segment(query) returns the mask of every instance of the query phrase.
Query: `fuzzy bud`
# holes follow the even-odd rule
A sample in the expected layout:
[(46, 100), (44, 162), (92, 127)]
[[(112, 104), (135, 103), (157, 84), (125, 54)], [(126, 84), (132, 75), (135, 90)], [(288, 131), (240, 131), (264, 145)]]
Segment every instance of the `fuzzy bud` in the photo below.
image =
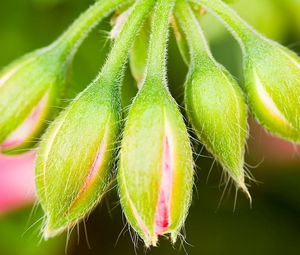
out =
[(55, 107), (58, 103), (59, 98), (65, 79), (65, 66), (58, 60), (57, 55), (50, 47), (44, 49), (36, 51), (16, 61), (2, 71), (0, 75), (0, 151), (5, 152), (19, 149), (32, 146), (36, 136), (40, 134), (46, 123), (51, 117), (57, 109)]
[(296, 143), (300, 143), (300, 60), (298, 56), (284, 47), (274, 42), (264, 39), (252, 42), (248, 45), (252, 46), (246, 49), (245, 71), (246, 89), (249, 104), (252, 111), (259, 123), (271, 133)]
[(212, 154), (232, 178), (238, 186), (248, 194), (244, 179), (244, 157), (247, 134), (247, 110), (241, 90), (230, 74), (221, 66), (208, 57), (203, 56), (200, 60), (201, 64), (195, 64), (195, 67), (190, 70), (186, 83), (185, 102), (188, 115), (191, 122), (200, 140)]
[(158, 79), (147, 80), (135, 100), (130, 111), (125, 127), (121, 149), (118, 176), (119, 191), (122, 207), (127, 219), (132, 227), (144, 241), (146, 246), (157, 246), (158, 236), (170, 234), (173, 242), (175, 242), (183, 225), (188, 212), (192, 195), (193, 177), (193, 169), (192, 152), (187, 131), (184, 122), (177, 106), (165, 88), (160, 85)]
[(113, 93), (104, 82), (100, 84), (96, 82), (77, 97), (60, 115), (53, 123), (45, 134), (38, 153), (36, 168), (36, 180), (37, 192), (41, 203), (47, 218), (44, 233), (45, 238), (51, 237), (56, 235), (68, 228), (71, 228), (90, 212), (101, 198), (107, 187), (109, 176), (109, 171), (113, 156), (114, 144), (119, 133), (119, 111), (118, 94)]

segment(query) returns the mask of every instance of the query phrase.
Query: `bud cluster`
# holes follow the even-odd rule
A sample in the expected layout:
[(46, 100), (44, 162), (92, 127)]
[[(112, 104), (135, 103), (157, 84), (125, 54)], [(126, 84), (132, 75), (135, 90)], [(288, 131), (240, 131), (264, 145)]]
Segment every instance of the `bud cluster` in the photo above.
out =
[[(42, 236), (49, 238), (73, 227), (91, 212), (105, 194), (115, 174), (122, 208), (127, 220), (147, 246), (157, 246), (159, 236), (169, 235), (174, 244), (183, 227), (192, 199), (194, 177), (193, 154), (187, 127), (179, 107), (168, 88), (167, 71), (167, 46), (170, 23), (173, 28), (178, 46), (185, 62), (190, 67), (185, 82), (184, 108), (187, 118), (199, 140), (213, 156), (236, 185), (251, 199), (245, 179), (244, 159), (248, 133), (248, 107), (259, 123), (270, 133), (295, 143), (300, 143), (300, 60), (297, 55), (279, 44), (262, 36), (245, 22), (223, 0), (191, 0), (192, 4), (185, 0), (103, 0), (97, 2), (78, 18), (64, 34), (48, 47), (33, 52), (12, 63), (0, 73), (0, 153), (20, 153), (26, 149), (37, 147), (36, 172), (36, 190), (46, 217)], [(70, 65), (77, 48), (93, 27), (112, 11), (116, 11), (110, 36), (114, 42), (109, 55), (97, 78), (65, 108), (59, 113), (59, 104), (62, 100)], [(245, 85), (241, 87), (230, 73), (214, 59), (199, 22), (200, 9), (202, 14), (204, 9), (212, 12), (227, 26), (237, 39), (243, 49)], [(125, 65), (128, 59), (131, 71), (139, 90), (129, 110), (124, 127), (122, 125), (121, 88)], [(117, 164), (117, 174), (112, 168)]]

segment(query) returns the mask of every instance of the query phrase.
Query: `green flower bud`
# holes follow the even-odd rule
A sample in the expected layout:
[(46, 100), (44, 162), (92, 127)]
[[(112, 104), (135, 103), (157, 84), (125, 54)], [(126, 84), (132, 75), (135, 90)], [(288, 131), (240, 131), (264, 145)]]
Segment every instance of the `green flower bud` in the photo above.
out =
[(120, 109), (118, 99), (118, 94), (113, 93), (109, 87), (110, 83), (106, 81), (102, 81), (101, 85), (97, 82), (92, 85), (76, 98), (70, 105), (53, 123), (43, 137), (38, 154), (36, 166), (36, 180), (37, 192), (41, 203), (46, 213), (47, 219), (46, 226), (44, 230), (44, 234), (45, 238), (52, 237), (73, 226), (85, 216), (97, 203), (101, 198), (105, 191), (109, 180), (109, 171), (113, 156), (114, 144), (119, 133)]
[(193, 163), (191, 146), (185, 124), (176, 103), (167, 89), (165, 66), (166, 66), (166, 48), (170, 15), (174, 4), (174, 0), (158, 0), (156, 6), (152, 26), (152, 30), (148, 54), (148, 62), (146, 70), (145, 80), (141, 89), (134, 101), (129, 113), (127, 121), (125, 125), (121, 147), (118, 175), (119, 194), (123, 210), (129, 223), (144, 241), (146, 246), (157, 245), (158, 236), (170, 234), (173, 242), (175, 242), (184, 223), (191, 202), (193, 182)]
[(246, 50), (245, 70), (246, 90), (251, 111), (262, 126), (272, 133), (288, 140), (299, 143), (300, 141), (300, 60), (298, 56), (284, 47), (274, 42), (265, 40), (260, 40), (248, 45), (252, 46)]
[(263, 126), (271, 133), (291, 141), (299, 143), (300, 139), (300, 61), (298, 56), (284, 47), (266, 38), (256, 31), (248, 24), (234, 11), (220, 0), (192, 0), (196, 2), (203, 4), (213, 11), (224, 23), (230, 27), (230, 30), (239, 42), (243, 50), (244, 56), (245, 79), (246, 85), (245, 87), (251, 111), (259, 122)]
[(59, 96), (62, 91), (62, 86), (65, 82), (65, 76), (66, 69), (63, 62), (57, 61), (58, 53), (55, 52), (53, 46), (45, 49), (34, 52), (22, 58), (3, 70), (0, 76), (0, 151), (9, 151), (31, 146), (34, 142), (34, 138), (41, 132), (45, 125), (45, 121), (50, 119), (56, 110), (55, 106), (58, 104)]
[(191, 123), (196, 133), (200, 140), (222, 166), (239, 187), (250, 197), (244, 179), (244, 159), (246, 140), (248, 132), (247, 121), (247, 108), (240, 88), (228, 71), (214, 60), (204, 36), (203, 32), (196, 18), (193, 14), (191, 9), (183, 0), (177, 2), (176, 9), (176, 15), (181, 25), (186, 32), (191, 51), (191, 59), (192, 61), (185, 86), (185, 103), (188, 116)]
[(203, 57), (200, 63), (196, 64), (194, 68), (190, 70), (186, 83), (185, 100), (185, 104), (189, 119), (200, 140), (233, 179), (239, 188), (247, 192), (244, 180), (244, 157), (247, 134), (247, 111), (243, 96), (239, 87), (230, 74), (221, 66), (208, 59), (205, 62)]
[(171, 233), (173, 243), (175, 242), (187, 214), (192, 195), (193, 177), (193, 165), (192, 152), (186, 128), (176, 104), (170, 97), (167, 91), (161, 87), (160, 81), (155, 79), (152, 81), (148, 80), (143, 86), (133, 104), (128, 117), (124, 131), (121, 149), (118, 176), (119, 191), (122, 207), (129, 223), (145, 242), (146, 246), (157, 244), (158, 236)]

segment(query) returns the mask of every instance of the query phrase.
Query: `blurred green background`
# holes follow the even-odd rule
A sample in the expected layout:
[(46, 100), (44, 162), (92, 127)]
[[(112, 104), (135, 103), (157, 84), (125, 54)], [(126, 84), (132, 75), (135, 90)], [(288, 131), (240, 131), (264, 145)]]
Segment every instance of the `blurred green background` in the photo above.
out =
[[(198, 254), (220, 254), (225, 255), (246, 254), (279, 254), (300, 254), (300, 148), (268, 135), (250, 119), (251, 131), (247, 153), (247, 160), (250, 170), (257, 181), (250, 189), (253, 199), (252, 209), (243, 194), (238, 194), (236, 209), (234, 210), (235, 190), (225, 192), (224, 200), (219, 204), (225, 185), (219, 185), (222, 170), (216, 165), (208, 175), (214, 160), (203, 150), (197, 160), (197, 176), (194, 193), (194, 199), (186, 224), (186, 242), (179, 243), (173, 248), (167, 239), (162, 238), (159, 248), (150, 249), (146, 254)], [(116, 191), (112, 191), (102, 204), (95, 210), (86, 222), (86, 227), (81, 223), (79, 233), (75, 229), (68, 240), (66, 235), (45, 242), (41, 239), (40, 228), (42, 213), (39, 207), (33, 211), (31, 207), (0, 216), (0, 255), (33, 255), (37, 254), (50, 255), (68, 254), (73, 255), (98, 254), (144, 254), (145, 250), (140, 242), (135, 248), (121, 211)], [(0, 9), (0, 68), (27, 52), (49, 44), (84, 10), (94, 1), (90, 0), (16, 0), (2, 1)], [(243, 17), (264, 34), (278, 41), (296, 52), (300, 53), (300, 0), (236, 0), (233, 5)], [(104, 61), (110, 45), (107, 35), (110, 28), (110, 22), (107, 18), (91, 35), (81, 47), (75, 59), (68, 97), (71, 98), (94, 78)], [(215, 57), (229, 69), (242, 84), (241, 53), (237, 44), (221, 25), (211, 15), (206, 15), (202, 22), (213, 49)], [(169, 59), (169, 77), (171, 89), (178, 102), (182, 102), (182, 85), (187, 69), (180, 57), (172, 34), (170, 42)], [(129, 72), (127, 72), (124, 88), (124, 106), (130, 103), (130, 98), (136, 91), (134, 82)], [(195, 144), (195, 152), (200, 153), (201, 145)]]

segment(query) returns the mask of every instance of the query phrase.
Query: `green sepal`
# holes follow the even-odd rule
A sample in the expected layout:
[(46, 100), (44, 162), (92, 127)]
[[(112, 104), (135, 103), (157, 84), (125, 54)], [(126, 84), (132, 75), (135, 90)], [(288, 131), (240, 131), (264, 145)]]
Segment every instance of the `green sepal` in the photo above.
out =
[(245, 88), (248, 98), (248, 102), (251, 110), (259, 123), (271, 133), (278, 136), (293, 142), (300, 143), (300, 59), (296, 54), (284, 47), (272, 41), (262, 38), (258, 38), (247, 43), (245, 62)]
[[(90, 86), (75, 99), (59, 116), (53, 123), (43, 137), (37, 157), (36, 170), (36, 187), (39, 198), (47, 217), (46, 226), (44, 232), (44, 237), (49, 237), (54, 236), (76, 224), (96, 206), (106, 190), (109, 183), (110, 171), (113, 160), (115, 145), (119, 134), (120, 112), (119, 92), (114, 88), (114, 81), (107, 79), (99, 79)], [(98, 167), (92, 171), (93, 167), (98, 166), (95, 162), (101, 159)]]
[[(118, 181), (120, 198), (123, 210), (130, 224), (144, 241), (146, 246), (157, 245), (158, 236), (155, 232), (155, 215), (157, 207), (160, 187), (162, 179), (164, 140), (166, 135), (170, 135), (171, 139), (173, 158), (172, 156), (173, 171), (173, 175), (170, 216), (170, 225), (164, 234), (171, 234), (174, 243), (185, 221), (191, 201), (193, 182), (193, 165), (192, 152), (187, 130), (177, 105), (168, 92), (162, 85), (160, 79), (147, 79), (132, 105), (125, 126), (121, 148), (118, 175)], [(146, 234), (135, 213), (137, 213), (147, 230)]]
[(244, 157), (246, 141), (248, 133), (247, 118), (247, 110), (241, 90), (238, 85), (226, 69), (207, 56), (204, 55), (199, 58), (199, 63), (196, 62), (190, 70), (186, 83), (185, 98), (185, 103), (188, 116), (197, 135), (202, 143), (233, 179), (240, 188), (247, 191), (244, 181)]
[(23, 137), (22, 141), (16, 145), (11, 147), (0, 146), (2, 152), (18, 153), (22, 149), (30, 147), (34, 145), (36, 141), (36, 137), (41, 134), (46, 125), (46, 121), (50, 120), (57, 114), (59, 101), (61, 97), (66, 79), (67, 65), (60, 58), (60, 52), (51, 46), (34, 52), (27, 55), (14, 62), (2, 71), (0, 75), (0, 143), (4, 143), (18, 128), (20, 128), (27, 118), (29, 118), (33, 111), (43, 100), (44, 102), (36, 122), (32, 124), (31, 132)]

